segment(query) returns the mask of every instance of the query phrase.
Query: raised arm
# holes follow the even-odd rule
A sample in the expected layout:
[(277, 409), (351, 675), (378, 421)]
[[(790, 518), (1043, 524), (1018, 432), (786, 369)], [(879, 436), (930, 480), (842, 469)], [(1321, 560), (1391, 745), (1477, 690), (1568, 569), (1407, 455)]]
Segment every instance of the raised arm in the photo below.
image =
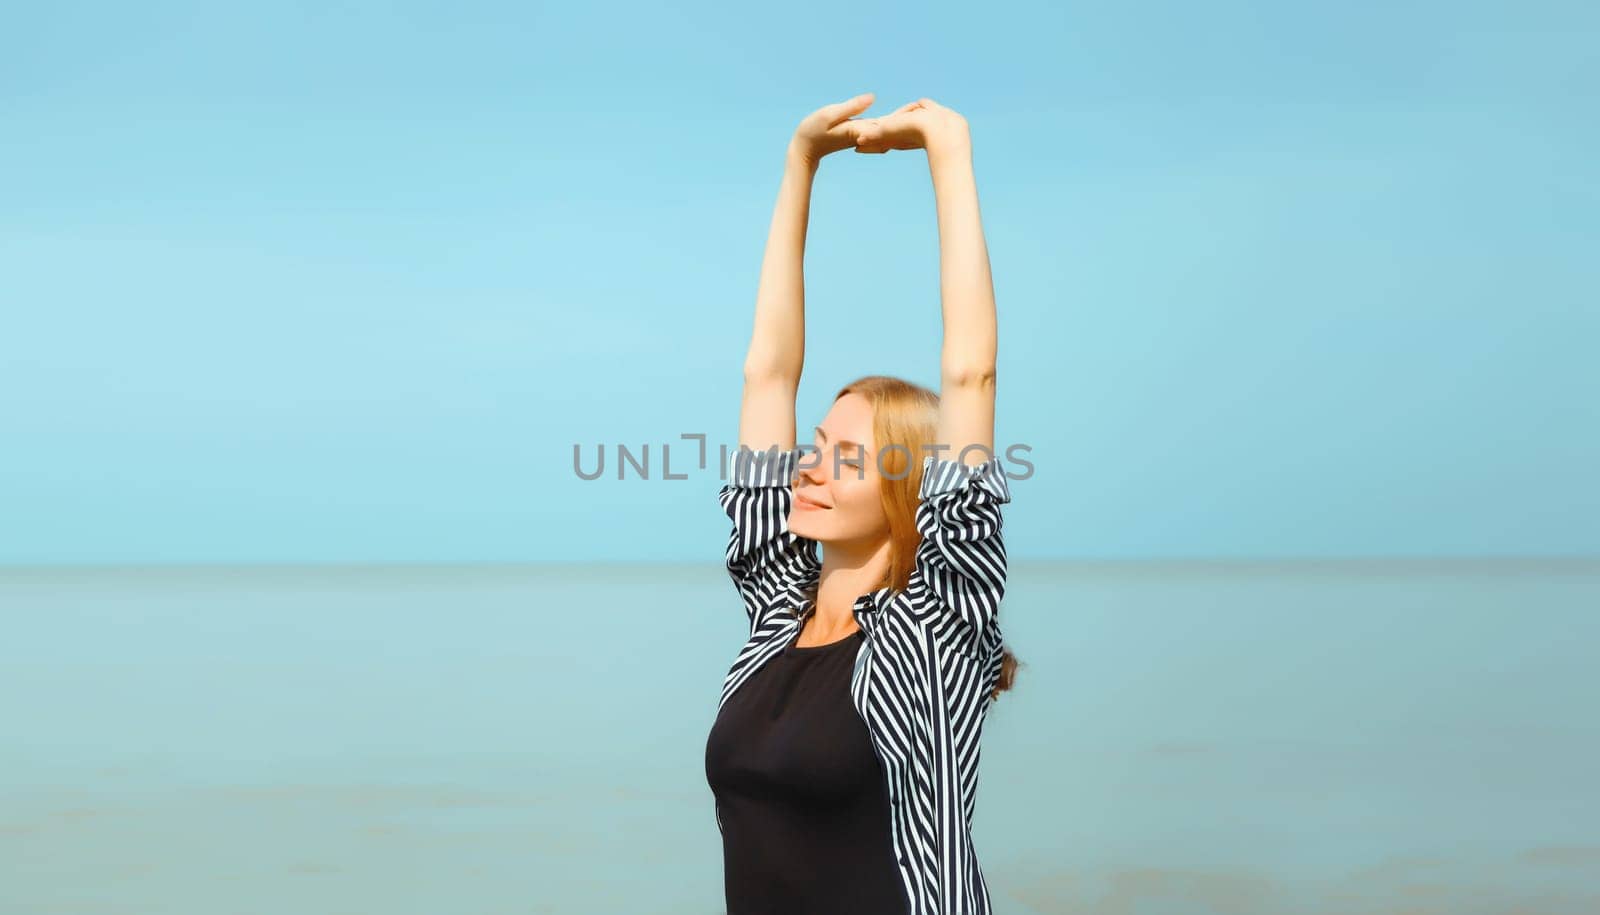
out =
[(859, 122), (849, 118), (872, 103), (870, 93), (822, 108), (803, 119), (786, 151), (785, 171), (770, 229), (760, 277), (752, 338), (745, 362), (738, 451), (734, 456), (729, 482), (720, 489), (719, 500), (732, 524), (726, 550), (726, 569), (743, 599), (752, 634), (763, 625), (773, 607), (792, 600), (821, 571), (816, 542), (792, 533), (786, 524), (792, 505), (791, 480), (800, 458), (796, 445), (795, 400), (803, 366), (804, 324), (803, 258), (812, 181), (824, 155), (855, 146)]
[(796, 443), (795, 402), (803, 367), (805, 332), (803, 263), (813, 180), (824, 155), (856, 146), (856, 129), (860, 122), (850, 119), (870, 105), (874, 97), (869, 92), (841, 103), (824, 106), (801, 120), (786, 150), (785, 169), (771, 223), (760, 274), (752, 336), (744, 365), (744, 379), (738, 445), (756, 450), (792, 450)]
[[(941, 360), (941, 407), (936, 443), (949, 448), (938, 456), (977, 467), (993, 457), (997, 331), (995, 299), (972, 162), (972, 143), (967, 121), (956, 112), (924, 97), (880, 119), (868, 119), (860, 132), (858, 151), (880, 153), (893, 149), (925, 148), (935, 193), (939, 242), (943, 333)], [(961, 451), (971, 445), (982, 445), (961, 456)]]
[[(923, 98), (864, 126), (857, 147), (864, 152), (885, 152), (890, 149), (926, 149), (937, 202), (944, 337), (941, 356), (940, 412), (936, 444), (950, 449), (925, 456), (915, 523), (921, 537), (908, 590), (916, 618), (927, 621), (936, 642), (988, 667), (1002, 645), (997, 611), (1007, 583), (1007, 556), (1002, 531), (1002, 506), (1012, 498), (1001, 461), (993, 454), (997, 320), (988, 256), (982, 232), (967, 123), (958, 113)], [(964, 455), (963, 448), (979, 445)]]
[(929, 138), (928, 161), (935, 191), (940, 252), (943, 334), (938, 442), (950, 444), (953, 459), (968, 445), (982, 445), (959, 459), (973, 467), (993, 457), (997, 334), (996, 307), (989, 260), (983, 231), (966, 122), (953, 112), (948, 131)]

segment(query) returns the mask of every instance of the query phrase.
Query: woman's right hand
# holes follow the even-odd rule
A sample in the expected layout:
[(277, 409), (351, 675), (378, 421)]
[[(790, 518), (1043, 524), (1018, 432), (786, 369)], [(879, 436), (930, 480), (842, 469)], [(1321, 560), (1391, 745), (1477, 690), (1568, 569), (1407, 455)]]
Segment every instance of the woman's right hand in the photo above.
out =
[(791, 140), (790, 151), (812, 164), (819, 163), (824, 156), (842, 150), (855, 148), (864, 122), (853, 117), (870, 107), (875, 97), (873, 93), (867, 92), (842, 102), (824, 106), (802, 119)]

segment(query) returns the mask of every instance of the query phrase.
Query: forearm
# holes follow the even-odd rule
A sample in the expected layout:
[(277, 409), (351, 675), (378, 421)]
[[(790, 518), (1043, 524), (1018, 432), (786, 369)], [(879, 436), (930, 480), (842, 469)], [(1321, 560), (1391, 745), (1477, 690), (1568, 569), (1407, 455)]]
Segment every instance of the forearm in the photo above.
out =
[(746, 379), (777, 380), (798, 383), (802, 370), (804, 350), (804, 253), (813, 181), (818, 165), (790, 148), (785, 157), (785, 168), (771, 222), (759, 279), (753, 332), (745, 364)]
[(993, 374), (996, 358), (996, 310), (990, 264), (982, 227), (970, 140), (964, 133), (927, 145), (928, 161), (935, 192), (940, 253), (940, 282), (944, 332), (941, 367), (945, 383), (982, 381)]

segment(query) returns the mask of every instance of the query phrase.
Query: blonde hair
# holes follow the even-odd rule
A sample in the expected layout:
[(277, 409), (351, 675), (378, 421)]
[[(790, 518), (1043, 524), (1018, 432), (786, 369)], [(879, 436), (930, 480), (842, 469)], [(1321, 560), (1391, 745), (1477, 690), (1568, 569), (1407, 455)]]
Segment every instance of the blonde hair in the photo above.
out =
[[(939, 395), (926, 387), (891, 376), (867, 375), (845, 384), (835, 396), (835, 400), (852, 393), (862, 396), (872, 405), (873, 431), (880, 472), (880, 497), (889, 528), (891, 551), (889, 568), (872, 589), (889, 588), (899, 592), (908, 587), (921, 539), (915, 523), (923, 472), (923, 456), (929, 453), (925, 447), (934, 443), (938, 433)], [(1003, 644), (1001, 669), (992, 696), (996, 699), (1012, 686), (1019, 661)]]

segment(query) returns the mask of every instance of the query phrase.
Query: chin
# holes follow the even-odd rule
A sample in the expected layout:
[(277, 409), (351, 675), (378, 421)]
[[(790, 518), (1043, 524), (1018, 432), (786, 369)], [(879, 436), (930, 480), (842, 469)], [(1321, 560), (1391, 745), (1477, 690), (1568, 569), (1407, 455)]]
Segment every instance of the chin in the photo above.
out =
[(805, 516), (811, 512), (791, 514), (788, 524), (790, 531), (799, 536), (819, 541), (823, 538), (819, 535), (825, 533), (820, 529), (824, 526), (814, 524), (812, 519)]

